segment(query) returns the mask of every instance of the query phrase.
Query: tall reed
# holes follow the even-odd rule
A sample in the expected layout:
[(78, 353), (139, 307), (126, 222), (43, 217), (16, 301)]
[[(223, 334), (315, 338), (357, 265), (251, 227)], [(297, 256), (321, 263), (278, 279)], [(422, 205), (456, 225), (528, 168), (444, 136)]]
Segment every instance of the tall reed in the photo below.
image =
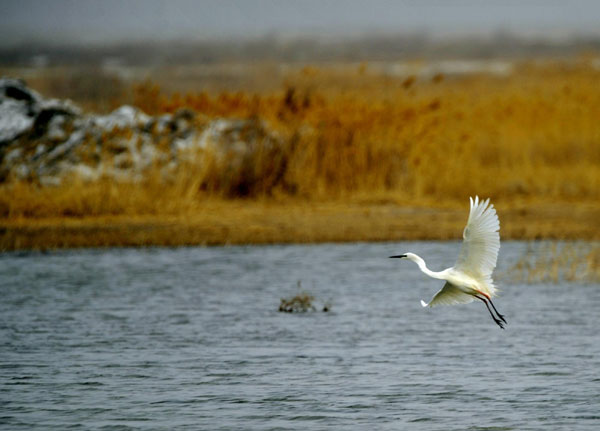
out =
[(175, 176), (165, 181), (160, 166), (147, 171), (144, 181), (119, 184), (106, 178), (92, 184), (75, 179), (57, 187), (43, 187), (30, 183), (9, 182), (0, 186), (0, 214), (7, 218), (98, 215), (107, 214), (158, 214), (197, 210), (205, 198), (213, 196), (225, 198), (350, 199), (358, 196), (412, 204), (428, 203), (463, 204), (468, 195), (490, 196), (495, 200), (559, 202), (597, 202), (600, 198), (600, 71), (587, 61), (572, 63), (525, 63), (508, 76), (473, 75), (465, 77), (397, 78), (368, 73), (368, 67), (338, 69), (299, 69), (289, 73), (281, 90), (261, 93), (242, 92), (214, 94), (192, 91), (167, 95), (158, 85), (147, 82), (137, 85), (132, 91), (134, 103), (150, 115), (190, 108), (205, 122), (222, 117), (260, 120), (279, 137), (280, 146), (259, 146), (237, 166), (219, 163), (216, 156), (205, 151), (192, 162), (180, 165)]

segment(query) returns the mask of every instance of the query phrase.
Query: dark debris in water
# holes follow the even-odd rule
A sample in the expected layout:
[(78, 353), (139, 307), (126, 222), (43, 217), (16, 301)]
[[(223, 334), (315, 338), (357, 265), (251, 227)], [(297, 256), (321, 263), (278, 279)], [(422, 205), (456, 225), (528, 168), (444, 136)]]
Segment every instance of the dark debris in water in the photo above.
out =
[[(295, 313), (301, 313), (311, 311), (318, 311), (313, 303), (314, 301), (314, 297), (307, 293), (302, 293), (288, 299), (282, 298), (280, 303), (279, 310), (280, 312)], [(331, 308), (330, 304), (327, 303), (323, 305), (322, 310), (324, 312), (328, 312)]]
[(286, 312), (290, 313), (295, 312), (317, 311), (313, 304), (314, 298), (313, 296), (306, 293), (301, 293), (289, 299), (282, 298), (279, 308), (279, 312)]
[[(301, 291), (290, 299), (281, 298), (279, 309), (280, 312), (295, 313), (302, 313), (310, 311), (318, 311), (314, 304), (315, 297), (305, 291)], [(331, 303), (325, 302), (322, 308), (323, 313), (331, 310)], [(297, 284), (298, 289), (302, 289), (302, 281), (298, 279)]]

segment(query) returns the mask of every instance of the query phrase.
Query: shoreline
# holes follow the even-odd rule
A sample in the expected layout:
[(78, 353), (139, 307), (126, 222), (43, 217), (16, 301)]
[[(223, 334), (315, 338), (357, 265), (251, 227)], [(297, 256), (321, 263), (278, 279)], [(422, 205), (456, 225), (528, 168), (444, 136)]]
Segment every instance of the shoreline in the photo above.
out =
[[(336, 203), (281, 203), (246, 201), (209, 202), (199, 210), (183, 215), (107, 216), (72, 218), (0, 219), (0, 251), (62, 249), (88, 247), (202, 246), (258, 244), (409, 241), (418, 240), (460, 240), (467, 216), (466, 209), (411, 207), (392, 204)], [(542, 204), (517, 205), (504, 209), (499, 204), (498, 212), (501, 224), (501, 240), (600, 240), (600, 204)]]

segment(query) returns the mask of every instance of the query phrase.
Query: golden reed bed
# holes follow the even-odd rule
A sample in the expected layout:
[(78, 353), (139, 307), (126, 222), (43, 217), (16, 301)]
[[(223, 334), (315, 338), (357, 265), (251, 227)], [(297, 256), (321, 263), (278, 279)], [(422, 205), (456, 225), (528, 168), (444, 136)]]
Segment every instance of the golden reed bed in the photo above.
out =
[[(224, 176), (214, 164), (182, 166), (176, 178), (166, 183), (150, 170), (145, 180), (131, 185), (107, 180), (86, 184), (75, 179), (57, 187), (42, 187), (32, 183), (8, 182), (0, 186), (0, 248), (6, 249), (88, 246), (214, 244), (460, 238), (469, 196), (490, 197), (500, 212), (503, 238), (524, 239), (543, 238), (600, 239), (600, 71), (594, 58), (583, 59), (559, 62), (528, 62), (516, 65), (508, 76), (487, 75), (415, 77), (393, 77), (371, 72), (368, 65), (327, 68), (290, 68), (276, 79), (276, 88), (263, 85), (250, 86), (248, 91), (230, 92), (198, 91), (189, 79), (189, 89), (181, 94), (164, 91), (156, 84), (145, 82), (120, 95), (112, 103), (132, 102), (150, 115), (190, 108), (198, 113), (199, 122), (217, 118), (260, 118), (287, 143), (275, 152), (258, 152), (244, 165)], [(93, 108), (93, 100), (84, 100), (84, 105)]]
[[(213, 245), (377, 241), (438, 240), (460, 239), (466, 220), (465, 209), (406, 207), (393, 204), (325, 203), (288, 202), (282, 203), (247, 201), (210, 201), (201, 209), (185, 215), (171, 215), (117, 216), (28, 218), (4, 221), (0, 225), (0, 249), (7, 250), (85, 247)], [(600, 240), (597, 222), (600, 218), (600, 206), (580, 207), (536, 205), (499, 211), (502, 239), (573, 239)]]

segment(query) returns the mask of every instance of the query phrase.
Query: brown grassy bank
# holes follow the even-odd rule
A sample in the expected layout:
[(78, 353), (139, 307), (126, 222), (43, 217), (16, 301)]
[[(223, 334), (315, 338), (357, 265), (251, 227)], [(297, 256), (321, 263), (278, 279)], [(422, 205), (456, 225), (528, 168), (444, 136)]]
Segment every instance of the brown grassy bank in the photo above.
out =
[[(201, 210), (185, 215), (105, 216), (66, 218), (20, 219), (0, 222), (0, 250), (121, 246), (258, 244), (363, 241), (391, 241), (460, 239), (466, 219), (466, 208), (403, 207), (394, 204), (334, 203), (275, 203), (251, 201), (208, 201)], [(573, 206), (538, 204), (503, 209), (499, 206), (502, 239), (575, 239), (600, 240), (600, 231), (597, 227), (600, 219), (600, 205)]]
[[(35, 183), (10, 182), (0, 185), (0, 239), (2, 249), (85, 246), (214, 244), (459, 238), (465, 220), (469, 196), (490, 197), (500, 211), (503, 238), (526, 239), (539, 238), (600, 239), (600, 71), (592, 59), (566, 62), (531, 62), (516, 64), (509, 75), (476, 74), (461, 76), (391, 76), (372, 70), (369, 65), (310, 68), (261, 69), (261, 75), (240, 78), (249, 88), (239, 92), (215, 91), (194, 85), (193, 70), (186, 77), (186, 87), (175, 93), (152, 83), (112, 86), (110, 103), (97, 88), (83, 103), (92, 110), (96, 96), (98, 109), (130, 102), (152, 115), (187, 108), (196, 113), (201, 123), (217, 118), (259, 118), (286, 144), (274, 151), (258, 152), (237, 169), (224, 174), (215, 164), (181, 166), (175, 179), (165, 182), (151, 170), (144, 181), (133, 183), (100, 182), (87, 185), (77, 181), (47, 188)], [(264, 71), (277, 70), (276, 77)]]

